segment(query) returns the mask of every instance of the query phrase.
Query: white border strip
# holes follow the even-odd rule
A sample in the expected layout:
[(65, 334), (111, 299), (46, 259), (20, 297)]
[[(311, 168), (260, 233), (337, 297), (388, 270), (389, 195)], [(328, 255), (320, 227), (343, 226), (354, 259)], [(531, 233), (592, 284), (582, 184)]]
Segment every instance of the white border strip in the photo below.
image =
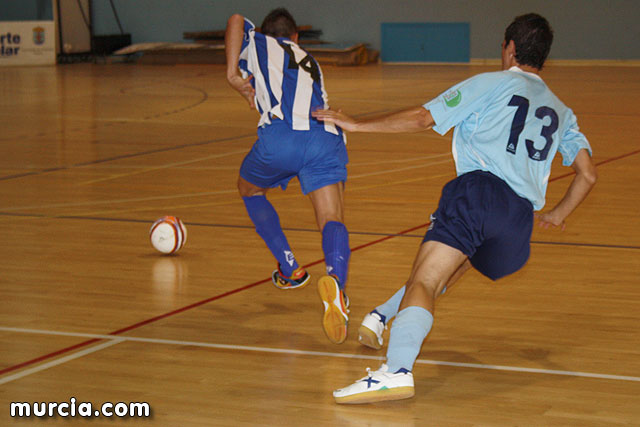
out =
[(47, 369), (56, 366), (63, 364), (71, 360), (79, 358), (88, 354), (96, 352), (124, 341), (125, 340), (119, 337), (116, 338), (112, 337), (106, 342), (84, 350), (79, 351), (43, 364), (35, 366), (35, 367), (21, 371), (15, 374), (0, 378), (0, 384), (4, 384), (12, 381)]
[[(125, 341), (210, 348), (245, 351), (312, 356), (372, 360), (384, 360), (383, 356), (375, 356), (301, 350), (235, 345), (188, 341), (122, 336), (80, 333), (20, 328), (0, 327), (0, 331), (37, 334), (94, 338), (109, 340), (108, 342), (73, 354), (16, 374), (0, 379), (0, 385), (5, 383), (66, 362)], [(482, 364), (440, 361), (424, 359), (417, 359), (416, 363), (421, 364), (446, 366), (516, 372), (520, 372), (568, 376), (621, 381), (640, 382), (640, 377), (592, 373), (575, 371), (555, 370)]]
[(418, 359), (415, 363), (423, 364), (440, 365), (462, 367), (480, 369), (521, 372), (555, 375), (559, 375), (579, 377), (626, 381), (640, 382), (640, 377), (627, 376), (603, 374), (592, 373), (573, 371), (555, 370), (551, 370), (534, 368), (516, 367), (497, 365), (490, 365), (470, 363), (464, 363), (440, 361), (426, 360)]

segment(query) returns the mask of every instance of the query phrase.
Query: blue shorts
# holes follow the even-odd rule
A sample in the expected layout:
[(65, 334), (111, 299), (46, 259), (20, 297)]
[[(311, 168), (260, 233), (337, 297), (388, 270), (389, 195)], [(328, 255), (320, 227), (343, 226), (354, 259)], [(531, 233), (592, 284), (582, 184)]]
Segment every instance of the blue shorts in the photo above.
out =
[(270, 124), (258, 129), (258, 139), (244, 160), (240, 169), (240, 176), (252, 184), (262, 188), (271, 188), (279, 186), (285, 189), (292, 178), (297, 176), (300, 182), (302, 191), (305, 195), (325, 186), (346, 181), (348, 157), (344, 139), (342, 135), (336, 135), (325, 131), (321, 128), (317, 128), (307, 131), (292, 130), (284, 121), (275, 120)]
[(432, 218), (432, 223), (423, 241), (438, 241), (461, 251), (468, 256), (472, 265), (484, 275), (494, 280), (515, 272), (527, 262), (530, 252), (530, 241), (533, 225), (533, 206), (528, 200), (519, 196), (502, 180), (489, 172), (474, 171), (462, 175), (447, 183), (443, 189), (438, 207)]

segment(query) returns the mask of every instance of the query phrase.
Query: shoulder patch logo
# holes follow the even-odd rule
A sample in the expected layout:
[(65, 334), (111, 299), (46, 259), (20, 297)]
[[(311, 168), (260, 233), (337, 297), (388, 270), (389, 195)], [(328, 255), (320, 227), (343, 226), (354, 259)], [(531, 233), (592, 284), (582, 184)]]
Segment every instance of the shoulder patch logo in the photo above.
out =
[(458, 90), (454, 90), (456, 91), (451, 91), (445, 94), (444, 95), (445, 104), (449, 107), (451, 108), (456, 106), (460, 103), (461, 99), (461, 92)]

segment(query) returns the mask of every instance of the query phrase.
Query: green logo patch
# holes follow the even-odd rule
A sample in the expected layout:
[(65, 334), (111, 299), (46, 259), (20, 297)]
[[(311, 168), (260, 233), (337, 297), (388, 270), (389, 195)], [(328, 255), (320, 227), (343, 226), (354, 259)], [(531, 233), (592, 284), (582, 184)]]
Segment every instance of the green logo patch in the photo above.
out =
[(459, 90), (455, 90), (447, 93), (444, 95), (444, 99), (447, 106), (451, 108), (457, 106), (461, 101), (461, 93)]

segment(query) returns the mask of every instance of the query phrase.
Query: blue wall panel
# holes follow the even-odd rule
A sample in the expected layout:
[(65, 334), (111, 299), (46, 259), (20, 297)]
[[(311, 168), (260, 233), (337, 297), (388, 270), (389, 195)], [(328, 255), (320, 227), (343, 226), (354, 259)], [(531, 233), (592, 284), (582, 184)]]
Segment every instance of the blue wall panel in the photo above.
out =
[[(586, 1), (512, 0), (473, 1), (467, 0), (405, 0), (385, 1), (357, 0), (280, 0), (276, 1), (254, 0), (112, 0), (126, 33), (131, 33), (134, 43), (159, 41), (176, 42), (183, 41), (183, 31), (205, 31), (223, 29), (229, 16), (237, 11), (259, 24), (270, 9), (277, 6), (288, 7), (300, 25), (310, 25), (323, 31), (323, 39), (332, 42), (358, 41), (367, 43), (374, 49), (381, 49), (381, 22), (428, 22), (433, 23), (470, 22), (471, 56), (475, 58), (500, 58), (500, 46), (505, 28), (515, 16), (527, 12), (537, 12), (548, 18), (556, 34), (549, 59), (640, 59), (640, 26), (637, 21), (640, 14), (640, 0), (590, 0)], [(52, 19), (51, 0), (0, 0), (0, 20)], [(111, 8), (111, 0), (91, 0), (94, 31), (96, 35), (119, 34), (119, 29)], [(589, 5), (577, 8), (573, 3)], [(75, 4), (77, 0), (60, 0)]]
[(0, 21), (22, 21), (53, 20), (53, 7), (52, 0), (0, 0)]
[[(640, 0), (589, 0), (585, 2), (537, 0), (494, 0), (482, 2), (478, 0), (406, 0), (384, 1), (360, 0), (280, 0), (276, 1), (254, 0), (113, 0), (125, 31), (132, 34), (133, 43), (160, 41), (185, 41), (181, 35), (186, 31), (203, 31), (224, 29), (228, 16), (236, 12), (243, 14), (259, 25), (267, 12), (274, 7), (281, 6), (288, 8), (300, 25), (310, 25), (323, 31), (323, 39), (332, 42), (358, 41), (367, 43), (374, 49), (381, 50), (381, 22), (426, 22), (435, 23), (470, 22), (471, 58), (500, 58), (500, 47), (506, 26), (518, 15), (527, 12), (537, 12), (548, 18), (557, 35), (550, 54), (550, 59), (640, 59), (640, 26), (638, 22)], [(94, 34), (115, 34), (119, 32), (108, 0), (92, 0)], [(588, 4), (588, 7), (569, 7), (572, 3)], [(0, 5), (4, 2), (22, 2), (22, 0), (0, 0)]]
[(385, 62), (469, 62), (470, 56), (470, 23), (381, 23), (381, 59)]

